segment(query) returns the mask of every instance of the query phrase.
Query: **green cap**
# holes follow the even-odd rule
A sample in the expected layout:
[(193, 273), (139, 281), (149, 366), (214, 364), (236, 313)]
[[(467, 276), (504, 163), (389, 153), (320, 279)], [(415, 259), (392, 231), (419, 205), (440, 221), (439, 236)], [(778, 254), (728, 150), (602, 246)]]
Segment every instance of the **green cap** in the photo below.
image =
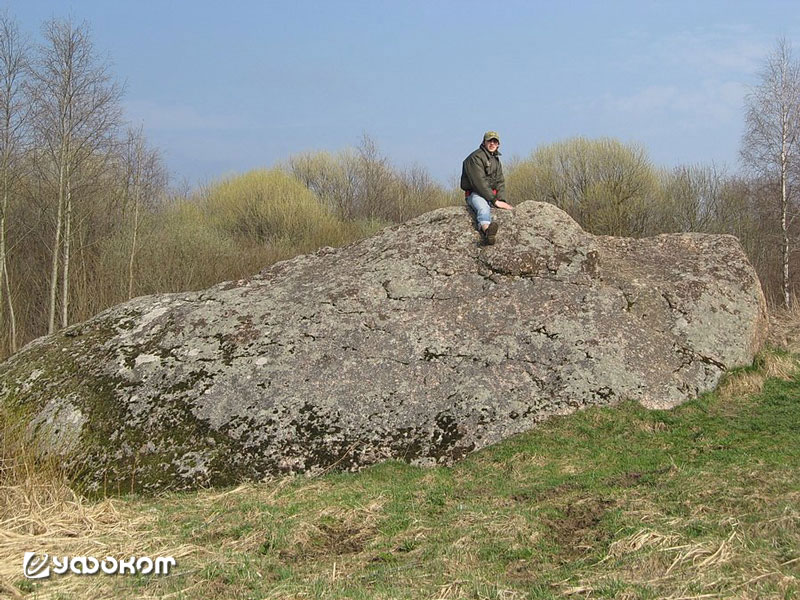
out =
[(489, 140), (492, 139), (497, 139), (498, 143), (500, 140), (499, 134), (495, 131), (490, 130), (485, 133), (483, 139), (484, 143)]

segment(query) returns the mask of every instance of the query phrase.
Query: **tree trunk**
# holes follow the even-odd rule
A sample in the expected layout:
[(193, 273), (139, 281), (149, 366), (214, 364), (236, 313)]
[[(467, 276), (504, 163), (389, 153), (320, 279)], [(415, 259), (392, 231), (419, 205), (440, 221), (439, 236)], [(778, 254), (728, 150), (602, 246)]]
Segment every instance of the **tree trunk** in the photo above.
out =
[(4, 331), (4, 326), (5, 316), (3, 292), (4, 290), (3, 283), (5, 279), (6, 271), (5, 230), (7, 203), (8, 202), (7, 193), (4, 193), (2, 203), (0, 207), (0, 331)]
[(56, 228), (52, 253), (53, 258), (51, 267), (50, 284), (49, 318), (48, 323), (48, 334), (53, 334), (55, 331), (55, 323), (59, 269), (59, 257), (61, 250), (61, 237), (63, 222), (64, 200), (64, 166), (62, 161), (59, 171), (59, 179), (58, 202), (56, 224)]
[[(82, 311), (79, 315), (79, 320), (84, 320), (95, 314), (96, 310), (94, 307), (105, 305), (102, 299), (95, 300), (94, 305), (91, 301), (90, 295), (87, 291), (91, 289), (89, 281), (89, 268), (86, 254), (86, 248), (89, 242), (85, 239), (86, 233), (86, 228), (79, 229), (79, 243), (81, 276), (80, 292), (82, 295)], [(98, 285), (95, 289), (99, 289)]]
[(66, 196), (64, 226), (64, 236), (63, 243), (64, 253), (62, 281), (62, 305), (61, 326), (65, 328), (68, 324), (69, 294), (70, 259), (71, 239), (71, 229), (72, 201), (70, 183), (69, 169), (67, 167), (66, 190)]
[(16, 319), (11, 292), (10, 282), (7, 267), (4, 271), (4, 283), (6, 291), (10, 332), (10, 351), (13, 355), (18, 349), (17, 344), (17, 336)]
[[(787, 181), (789, 164), (789, 160), (787, 148), (788, 126), (786, 117), (782, 118), (783, 130), (781, 150), (780, 165), (781, 171), (780, 175), (781, 185), (781, 229), (783, 237), (782, 244), (782, 292), (784, 308), (788, 309), (790, 305), (789, 264), (789, 249), (790, 249), (787, 224), (788, 199), (787, 194)], [(784, 111), (784, 115), (788, 115), (788, 111)]]
[(2, 203), (0, 206), (0, 330), (2, 329), (5, 311), (4, 312), (3, 289), (3, 282), (5, 278), (6, 267), (6, 242), (5, 238), (6, 224), (6, 218), (8, 203), (7, 178), (7, 173), (4, 169), (4, 178), (3, 176), (4, 185)]
[(783, 270), (782, 284), (784, 307), (788, 309), (791, 303), (790, 290), (789, 267), (790, 242), (788, 233), (787, 218), (788, 202), (786, 192), (786, 182), (782, 180), (782, 207), (781, 222), (783, 238), (782, 248)]
[(134, 272), (134, 266), (138, 233), (139, 221), (139, 205), (138, 192), (135, 192), (133, 228), (131, 249), (129, 261), (128, 276), (128, 299), (130, 300), (133, 296)]
[(768, 180), (776, 174), (780, 177), (780, 197), (776, 199), (780, 202), (781, 260), (780, 291), (783, 305), (789, 309), (791, 298), (789, 259), (791, 252), (788, 217), (789, 193), (797, 194), (789, 186), (789, 177), (797, 171), (800, 152), (800, 64), (792, 55), (791, 44), (784, 38), (780, 38), (775, 51), (770, 54), (760, 75), (760, 82), (747, 97), (746, 131), (743, 140), (742, 157), (748, 165), (762, 177)]
[(5, 301), (8, 309), (9, 337), (9, 346), (11, 354), (15, 352), (17, 348), (16, 337), (16, 320), (8, 272), (6, 248), (6, 217), (9, 203), (8, 160), (4, 160), (3, 189), (2, 209), (0, 212), (0, 318), (5, 315), (3, 303), (3, 288), (6, 292)]

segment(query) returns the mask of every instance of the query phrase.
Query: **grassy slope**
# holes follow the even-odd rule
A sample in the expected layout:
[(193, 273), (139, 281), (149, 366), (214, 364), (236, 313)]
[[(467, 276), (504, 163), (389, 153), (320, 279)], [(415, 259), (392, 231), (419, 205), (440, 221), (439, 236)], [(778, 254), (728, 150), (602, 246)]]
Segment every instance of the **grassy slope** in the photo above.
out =
[[(669, 411), (647, 411), (633, 403), (554, 419), (534, 431), (480, 452), (452, 468), (420, 469), (393, 461), (357, 474), (331, 474), (317, 479), (293, 478), (235, 488), (149, 499), (131, 498), (89, 503), (65, 495), (34, 505), (37, 489), (17, 490), (16, 510), (28, 503), (28, 516), (0, 522), (0, 575), (30, 598), (462, 598), (798, 598), (800, 585), (800, 378), (797, 355), (769, 351), (758, 367), (733, 374), (719, 391)], [(59, 576), (39, 585), (21, 579), (21, 553), (32, 549), (72, 555), (176, 555), (179, 565), (169, 577)]]

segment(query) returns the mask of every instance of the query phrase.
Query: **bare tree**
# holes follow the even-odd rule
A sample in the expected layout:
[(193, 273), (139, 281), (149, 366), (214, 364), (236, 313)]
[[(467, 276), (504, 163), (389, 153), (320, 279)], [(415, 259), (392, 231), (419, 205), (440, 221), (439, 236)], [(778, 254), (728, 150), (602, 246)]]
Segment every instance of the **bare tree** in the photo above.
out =
[(17, 350), (17, 327), (7, 261), (7, 218), (12, 187), (19, 174), (19, 166), (28, 111), (23, 96), (23, 80), (28, 67), (27, 58), (27, 47), (19, 32), (16, 24), (6, 13), (0, 16), (0, 322), (5, 321), (6, 307), (9, 330), (9, 346), (12, 353)]
[(124, 156), (125, 170), (125, 184), (124, 188), (125, 204), (125, 210), (129, 212), (131, 235), (130, 249), (128, 255), (127, 295), (129, 299), (133, 297), (134, 283), (134, 269), (136, 256), (138, 249), (138, 240), (141, 221), (141, 216), (145, 203), (163, 193), (167, 183), (167, 176), (158, 150), (148, 147), (141, 127), (128, 130)]
[(352, 219), (355, 215), (359, 176), (358, 160), (353, 151), (344, 151), (334, 155), (324, 152), (306, 153), (289, 157), (287, 164), (287, 170), (291, 173), (319, 198), (332, 211), (342, 219)]
[(44, 45), (40, 48), (39, 59), (33, 71), (33, 101), (36, 111), (35, 126), (38, 137), (46, 155), (57, 189), (56, 219), (51, 263), (48, 333), (53, 333), (55, 329), (59, 276), (61, 277), (61, 326), (67, 326), (69, 319), (69, 293), (71, 232), (76, 178), (93, 170), (98, 163), (97, 156), (111, 146), (120, 114), (119, 102), (121, 91), (111, 78), (107, 65), (98, 60), (85, 23), (77, 26), (70, 21), (51, 20), (43, 26)]
[(357, 151), (358, 181), (358, 209), (360, 216), (372, 219), (389, 217), (387, 209), (392, 205), (396, 190), (397, 177), (393, 171), (389, 158), (380, 152), (377, 145), (373, 139), (363, 132)]
[(660, 191), (661, 197), (651, 224), (655, 232), (709, 232), (715, 227), (723, 186), (726, 180), (725, 173), (713, 165), (681, 165), (661, 174)]
[(741, 155), (744, 164), (761, 177), (775, 178), (779, 183), (780, 220), (782, 236), (782, 254), (783, 302), (787, 308), (791, 302), (789, 271), (790, 247), (787, 216), (789, 204), (795, 193), (791, 174), (799, 169), (798, 160), (800, 125), (800, 63), (793, 57), (791, 47), (785, 38), (780, 38), (775, 49), (768, 57), (760, 75), (759, 82), (747, 96), (746, 129), (743, 137)]

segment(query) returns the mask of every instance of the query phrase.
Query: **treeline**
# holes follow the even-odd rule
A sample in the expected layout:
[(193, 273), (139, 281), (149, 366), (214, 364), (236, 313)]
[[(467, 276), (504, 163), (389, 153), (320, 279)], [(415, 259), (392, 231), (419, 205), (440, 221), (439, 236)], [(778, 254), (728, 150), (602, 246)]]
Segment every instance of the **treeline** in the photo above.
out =
[[(288, 157), (284, 164), (219, 181), (190, 193), (171, 191), (161, 154), (147, 143), (140, 129), (126, 127), (120, 105), (121, 90), (91, 44), (87, 25), (55, 20), (44, 23), (40, 44), (27, 44), (11, 18), (0, 18), (0, 358), (34, 338), (87, 318), (112, 305), (138, 295), (205, 288), (219, 281), (247, 277), (276, 261), (327, 245), (342, 245), (432, 209), (452, 204), (464, 206), (463, 193), (435, 182), (423, 167), (397, 168), (366, 135), (356, 147), (336, 153), (317, 152)], [(779, 303), (783, 296), (783, 232), (780, 219), (780, 179), (771, 172), (731, 175), (708, 166), (689, 166), (666, 170), (654, 167), (643, 148), (609, 139), (577, 138), (543, 146), (522, 160), (505, 165), (511, 202), (534, 200), (552, 202), (567, 211), (586, 229), (597, 234), (643, 236), (666, 232), (694, 231), (737, 234), (757, 269), (769, 298)], [(800, 234), (790, 218), (787, 233), (792, 244)]]
[[(148, 148), (139, 130), (123, 131), (120, 104), (121, 88), (112, 77), (107, 65), (98, 59), (86, 26), (53, 19), (43, 25), (40, 43), (32, 45), (6, 14), (0, 18), (0, 327), (3, 353), (11, 352), (29, 338), (65, 326), (77, 315), (84, 316), (106, 305), (106, 298), (93, 295), (100, 258), (96, 250), (104, 244), (106, 232), (124, 227), (135, 238), (144, 206), (167, 182), (156, 152)], [(130, 256), (135, 257), (135, 241)]]

